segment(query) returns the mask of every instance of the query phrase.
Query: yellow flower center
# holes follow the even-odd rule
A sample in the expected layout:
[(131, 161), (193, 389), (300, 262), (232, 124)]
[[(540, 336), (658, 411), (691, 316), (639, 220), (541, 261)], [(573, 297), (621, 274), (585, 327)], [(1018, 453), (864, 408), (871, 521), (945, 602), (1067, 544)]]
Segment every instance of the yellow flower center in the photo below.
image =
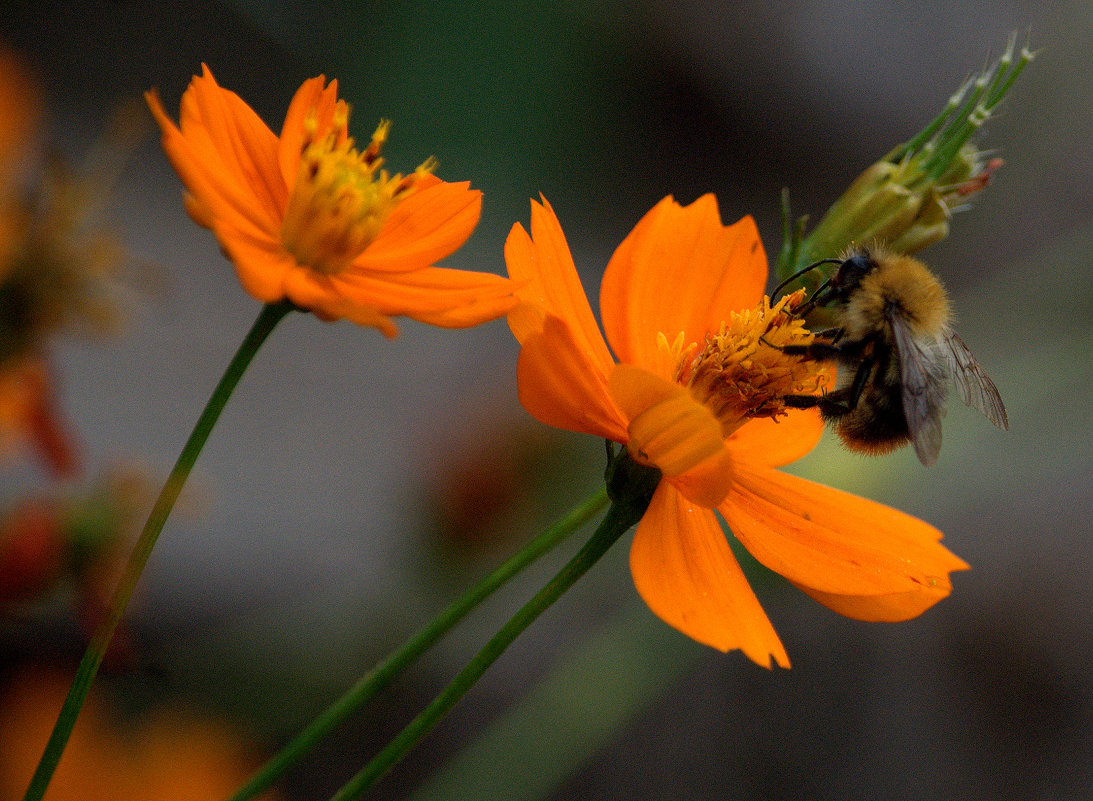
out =
[(810, 344), (815, 337), (792, 311), (804, 300), (803, 290), (772, 305), (767, 297), (754, 309), (735, 313), (713, 334), (707, 334), (703, 345), (687, 343), (682, 332), (671, 343), (662, 332), (657, 337), (659, 362), (640, 366), (617, 364), (608, 377), (610, 394), (629, 421), (627, 449), (637, 463), (658, 467), (689, 500), (706, 507), (715, 506), (728, 493), (732, 482), (732, 455), (725, 447), (725, 439), (751, 419), (787, 414), (784, 397), (789, 394), (812, 394), (822, 389), (828, 379), (828, 370), (817, 360), (784, 353), (784, 346)]
[(826, 382), (827, 376), (818, 361), (785, 354), (781, 348), (787, 345), (807, 345), (814, 339), (801, 318), (794, 317), (791, 310), (802, 302), (805, 293), (801, 290), (785, 297), (772, 307), (766, 296), (758, 307), (733, 314), (728, 322), (723, 322), (717, 335), (709, 334), (700, 352), (696, 343), (684, 349), (680, 338), (672, 348), (678, 355), (676, 380), (713, 413), (722, 426), (722, 436), (726, 437), (749, 419), (761, 417), (775, 417), (785, 414), (784, 396), (788, 394), (812, 394), (819, 391)]
[[(295, 182), (288, 201), (281, 232), (283, 245), (299, 263), (326, 275), (341, 273), (375, 240), (390, 213), (398, 203), (414, 192), (420, 179), (435, 168), (435, 160), (429, 159), (407, 176), (400, 174), (389, 175), (382, 167), (381, 149), (387, 138), (390, 122), (382, 121), (364, 152), (355, 149), (353, 139), (348, 137), (339, 142), (338, 132), (344, 129), (346, 111), (340, 111), (327, 135), (317, 139), (311, 138), (303, 149)], [(314, 137), (318, 122), (313, 115), (307, 122), (309, 136)]]

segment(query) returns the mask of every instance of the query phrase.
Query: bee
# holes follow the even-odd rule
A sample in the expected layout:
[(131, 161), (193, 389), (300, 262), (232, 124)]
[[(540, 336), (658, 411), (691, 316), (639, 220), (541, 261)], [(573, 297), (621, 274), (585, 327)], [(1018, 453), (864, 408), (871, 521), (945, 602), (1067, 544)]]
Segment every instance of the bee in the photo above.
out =
[(855, 248), (841, 259), (826, 259), (801, 270), (774, 289), (775, 297), (788, 283), (823, 264), (838, 263), (837, 271), (793, 312), (801, 317), (818, 307), (831, 307), (836, 327), (816, 332), (818, 339), (810, 344), (781, 347), (788, 354), (837, 363), (843, 368), (834, 390), (822, 395), (790, 395), (783, 398), (789, 408), (817, 408), (849, 449), (879, 456), (912, 442), (919, 460), (927, 467), (937, 461), (942, 439), (941, 420), (949, 382), (954, 382), (964, 403), (984, 414), (994, 425), (1008, 430), (1008, 417), (997, 388), (966, 345), (952, 329), (950, 302), (942, 284), (921, 261), (877, 248)]

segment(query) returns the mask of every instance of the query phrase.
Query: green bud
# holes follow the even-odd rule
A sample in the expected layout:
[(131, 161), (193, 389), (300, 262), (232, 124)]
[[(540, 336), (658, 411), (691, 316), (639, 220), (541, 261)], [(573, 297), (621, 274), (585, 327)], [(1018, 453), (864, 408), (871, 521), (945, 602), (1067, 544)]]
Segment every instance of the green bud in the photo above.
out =
[[(967, 207), (967, 198), (986, 187), (993, 172), (1001, 166), (1001, 159), (988, 157), (968, 141), (992, 115), (1018, 75), (1035, 55), (1025, 47), (1015, 59), (1015, 37), (1011, 37), (1006, 51), (998, 61), (980, 75), (964, 83), (942, 110), (923, 130), (867, 168), (832, 205), (809, 234), (804, 235), (805, 217), (792, 226), (787, 195), (783, 195), (783, 244), (775, 271), (779, 281), (820, 260), (837, 258), (850, 247), (880, 244), (897, 253), (912, 254), (948, 236), (952, 214)], [(819, 269), (805, 276), (805, 286), (816, 287), (826, 277)]]

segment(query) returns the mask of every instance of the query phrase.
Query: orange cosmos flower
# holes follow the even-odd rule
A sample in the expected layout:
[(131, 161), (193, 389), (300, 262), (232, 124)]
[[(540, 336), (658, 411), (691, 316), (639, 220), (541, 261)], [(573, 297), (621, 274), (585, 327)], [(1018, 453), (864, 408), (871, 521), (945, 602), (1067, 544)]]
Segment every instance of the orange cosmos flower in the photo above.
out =
[(446, 183), (431, 175), (432, 159), (407, 176), (387, 174), (380, 154), (390, 123), (382, 123), (363, 152), (347, 134), (349, 107), (337, 97), (337, 81), (327, 84), (323, 76), (305, 81), (292, 100), (278, 138), (235, 93), (220, 88), (204, 64), (202, 76), (194, 77), (182, 98), (179, 127), (168, 118), (154, 90), (145, 97), (162, 132), (164, 151), (187, 187), (186, 210), (199, 225), (211, 229), (234, 265), (245, 291), (264, 303), (288, 300), (328, 321), (345, 318), (393, 336), (398, 332), (390, 317), (401, 315), (444, 327), (467, 327), (501, 316), (514, 305), (509, 281), (500, 276), (430, 266), (458, 249), (470, 235), (480, 216), (481, 194), (464, 183)]
[(669, 197), (654, 206), (616, 250), (604, 273), (600, 296), (605, 343), (582, 288), (558, 220), (548, 203), (532, 203), (531, 234), (515, 224), (506, 242), (505, 259), (522, 303), (508, 315), (509, 325), (522, 346), (518, 364), (519, 395), (524, 408), (544, 423), (624, 443), (634, 461), (661, 469), (663, 477), (636, 532), (629, 561), (637, 590), (656, 615), (694, 639), (725, 651), (738, 648), (758, 664), (789, 666), (785, 651), (732, 554), (715, 512), (719, 512), (740, 542), (761, 562), (834, 611), (862, 620), (893, 621), (915, 617), (952, 591), (948, 573), (968, 566), (939, 544), (940, 531), (897, 510), (775, 470), (812, 450), (823, 428), (815, 411), (784, 410), (781, 395), (818, 389), (825, 379), (810, 362), (783, 354), (776, 346), (810, 341), (811, 335), (785, 307), (802, 299), (800, 293), (771, 307), (763, 292), (768, 273), (765, 254), (751, 217), (723, 227), (714, 197), (707, 194), (685, 208)]

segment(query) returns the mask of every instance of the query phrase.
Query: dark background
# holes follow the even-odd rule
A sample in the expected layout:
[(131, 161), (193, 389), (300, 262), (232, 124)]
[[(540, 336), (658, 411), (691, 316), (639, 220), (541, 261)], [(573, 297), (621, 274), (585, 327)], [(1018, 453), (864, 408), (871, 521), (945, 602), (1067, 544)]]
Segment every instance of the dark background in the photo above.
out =
[[(997, 382), (1011, 415), (1007, 434), (956, 403), (938, 466), (923, 469), (910, 452), (868, 461), (826, 442), (794, 471), (897, 506), (933, 522), (974, 570), (956, 576), (953, 596), (916, 621), (888, 626), (843, 620), (773, 579), (759, 578), (760, 592), (795, 666), (775, 673), (695, 645), (656, 621), (636, 598), (626, 565), (626, 541), (523, 637), (424, 744), (375, 788), (374, 798), (599, 799), (1088, 798), (1093, 792), (1090, 494), (1091, 323), (1093, 11), (1087, 2), (668, 2), (282, 3), (238, 2), (8, 3), (0, 34), (33, 64), (45, 92), (53, 143), (78, 157), (118, 105), (155, 85), (171, 114), (202, 61), (277, 131), (291, 95), (307, 76), (335, 76), (352, 106), (351, 131), (365, 139), (381, 116), (394, 119), (388, 162), (403, 171), (436, 154), (442, 178), (471, 181), (486, 194), (482, 221), (470, 243), (445, 264), (503, 273), (502, 241), (541, 191), (556, 208), (592, 297), (607, 258), (644, 211), (669, 192), (684, 203), (713, 190), (726, 221), (754, 214), (770, 254), (778, 248), (778, 191), (789, 186), (795, 212), (819, 215), (859, 171), (926, 123), (965, 77), (997, 57), (1011, 32), (1040, 52), (979, 142), (1007, 163), (946, 240), (922, 253), (953, 291), (961, 333)], [(514, 385), (516, 347), (503, 321), (455, 333), (404, 323), (400, 339), (296, 314), (281, 325), (248, 372), (197, 464), (190, 513), (168, 522), (131, 615), (142, 655), (137, 671), (103, 677), (120, 694), (182, 696), (234, 721), (267, 749), (286, 739), (389, 649), (601, 480), (602, 444), (540, 427), (519, 410)], [(158, 483), (259, 306), (242, 291), (211, 236), (184, 216), (179, 182), (150, 135), (118, 185), (116, 212), (128, 246), (156, 278), (153, 299), (134, 310), (127, 337), (100, 344), (64, 339), (53, 352), (68, 413), (94, 465), (137, 459)], [(326, 798), (413, 715), (573, 548), (567, 547), (495, 598), (283, 784), (287, 799)], [(79, 642), (38, 640), (44, 651), (78, 657)]]

